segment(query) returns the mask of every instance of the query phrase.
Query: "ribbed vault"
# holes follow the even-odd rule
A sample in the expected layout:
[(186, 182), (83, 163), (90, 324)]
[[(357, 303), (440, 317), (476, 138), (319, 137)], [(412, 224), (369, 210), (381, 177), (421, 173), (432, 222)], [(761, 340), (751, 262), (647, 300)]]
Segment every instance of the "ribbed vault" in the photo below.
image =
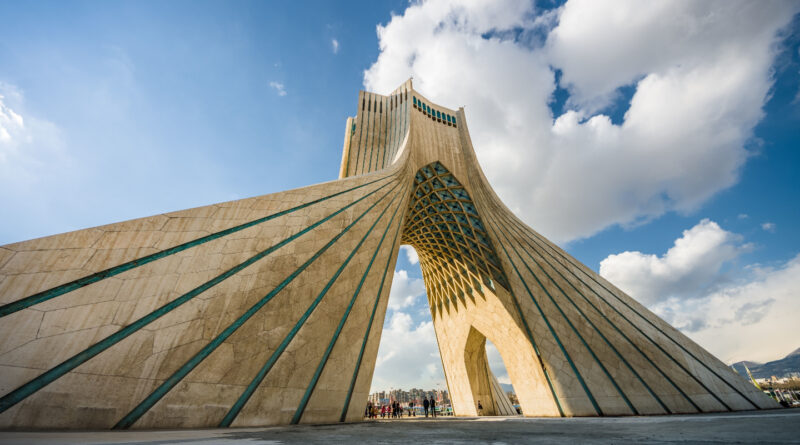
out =
[(414, 176), (414, 188), (409, 203), (403, 234), (402, 242), (411, 245), (418, 253), (432, 313), (435, 317), (465, 305), (468, 297), (474, 302), (476, 295), (483, 296), (483, 285), (495, 292), (497, 285), (509, 288), (485, 227), (468, 192), (448, 169), (438, 161), (422, 167)]

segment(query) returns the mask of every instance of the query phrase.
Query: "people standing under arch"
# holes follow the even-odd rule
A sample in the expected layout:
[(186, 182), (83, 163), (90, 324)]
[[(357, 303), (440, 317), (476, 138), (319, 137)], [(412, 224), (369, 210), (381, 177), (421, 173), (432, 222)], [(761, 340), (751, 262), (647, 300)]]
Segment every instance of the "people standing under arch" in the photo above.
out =
[(423, 400), (423, 404), (425, 415), (426, 419), (427, 418), (429, 413), (429, 409), (430, 403), (426, 396)]
[(431, 397), (430, 402), (430, 404), (431, 416), (435, 418), (436, 416), (436, 403), (434, 397)]

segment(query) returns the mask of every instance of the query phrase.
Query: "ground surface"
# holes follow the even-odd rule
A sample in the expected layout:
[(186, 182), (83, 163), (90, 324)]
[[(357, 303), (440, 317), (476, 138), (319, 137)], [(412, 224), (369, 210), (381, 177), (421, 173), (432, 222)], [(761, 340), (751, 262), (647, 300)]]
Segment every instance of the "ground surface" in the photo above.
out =
[(464, 444), (487, 443), (497, 444), (582, 443), (623, 444), (633, 443), (672, 444), (708, 443), (719, 444), (779, 444), (800, 443), (800, 409), (679, 416), (601, 418), (534, 419), (501, 417), (487, 418), (440, 418), (436, 420), (420, 418), (341, 425), (278, 427), (267, 428), (139, 431), (48, 432), (0, 432), (0, 444), (249, 444), (311, 443), (316, 444), (348, 443), (401, 444)]

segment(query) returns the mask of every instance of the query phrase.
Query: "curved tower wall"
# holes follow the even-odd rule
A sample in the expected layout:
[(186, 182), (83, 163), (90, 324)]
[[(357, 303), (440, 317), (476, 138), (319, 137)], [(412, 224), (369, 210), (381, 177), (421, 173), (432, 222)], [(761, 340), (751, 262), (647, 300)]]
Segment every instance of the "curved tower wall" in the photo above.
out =
[(482, 347), (488, 337), (501, 353), (526, 416), (587, 416), (681, 413), (771, 408), (777, 405), (703, 349), (516, 218), (494, 194), (477, 162), (463, 111), (436, 106), (414, 90), (409, 80), (388, 96), (360, 92), (356, 117), (348, 119), (339, 180), (299, 189), (144, 218), (2, 246), (0, 256), (0, 428), (167, 428), (324, 423), (361, 420), (372, 377), (398, 249), (405, 242), (417, 248), (453, 407), (457, 415), (477, 415), (477, 400), (485, 407), (503, 404), (492, 399)]

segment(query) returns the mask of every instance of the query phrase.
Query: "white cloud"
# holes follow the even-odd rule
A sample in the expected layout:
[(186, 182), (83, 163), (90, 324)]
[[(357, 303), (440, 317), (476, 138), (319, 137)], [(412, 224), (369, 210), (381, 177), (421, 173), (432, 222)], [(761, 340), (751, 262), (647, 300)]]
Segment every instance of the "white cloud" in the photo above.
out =
[(781, 358), (798, 347), (798, 341), (793, 329), (800, 317), (797, 298), (800, 293), (800, 254), (777, 269), (765, 269), (753, 268), (754, 278), (742, 284), (728, 286), (699, 299), (684, 300), (672, 299), (653, 307), (654, 311), (687, 334), (694, 340), (724, 361), (730, 363), (742, 360), (765, 362)]
[(740, 271), (738, 280), (732, 281), (723, 270), (739, 253), (748, 248), (748, 244), (742, 244), (739, 236), (724, 230), (712, 221), (704, 220), (684, 233), (662, 257), (634, 252), (626, 252), (610, 256), (601, 262), (600, 274), (644, 304), (668, 322), (688, 335), (715, 355), (728, 362), (743, 360), (767, 361), (777, 359), (797, 348), (797, 338), (788, 331), (800, 316), (796, 298), (800, 293), (800, 255), (778, 268), (766, 269), (753, 265)]
[[(799, 103), (800, 101), (800, 85), (796, 94), (794, 100), (793, 98), (793, 103)], [(800, 55), (800, 48), (799, 47), (797, 52), (799, 57)], [(800, 72), (798, 73), (799, 75), (800, 73)]]
[(612, 255), (601, 261), (599, 271), (601, 275), (645, 304), (650, 305), (665, 301), (672, 297), (696, 297), (719, 283), (721, 268), (750, 246), (740, 244), (741, 237), (724, 230), (715, 222), (705, 219), (692, 228), (684, 231), (682, 237), (677, 239), (672, 247), (661, 257), (636, 251), (628, 251)]
[(4, 103), (4, 96), (0, 94), (0, 162), (2, 162), (5, 156), (2, 148), (9, 146), (14, 142), (18, 134), (22, 133), (25, 128), (24, 122), (22, 117)]
[(80, 228), (72, 226), (65, 215), (84, 204), (85, 198), (79, 193), (74, 193), (77, 183), (88, 176), (87, 171), (91, 168), (87, 162), (78, 162), (74, 151), (68, 149), (65, 136), (57, 125), (43, 118), (29, 106), (21, 89), (0, 81), (0, 202), (8, 214), (14, 214), (15, 218), (5, 218), (0, 228), (0, 244), (17, 241), (21, 238), (20, 233), (27, 234), (26, 238), (54, 232), (54, 226), (61, 231)]
[(269, 84), (270, 87), (276, 90), (277, 94), (282, 97), (287, 95), (284, 84), (280, 82), (275, 81), (271, 81)]
[(407, 259), (410, 264), (414, 265), (419, 263), (419, 259), (418, 255), (416, 251), (412, 246), (408, 245), (403, 245), (399, 248), (405, 252)]
[(395, 310), (406, 308), (412, 306), (417, 302), (418, 298), (425, 295), (425, 288), (423, 279), (409, 278), (407, 270), (396, 270), (394, 273), (388, 305), (389, 308)]
[(486, 353), (490, 368), (497, 379), (501, 383), (508, 384), (512, 384), (504, 363), (502, 357), (494, 344), (487, 339), (486, 344)]
[(444, 378), (433, 324), (430, 320), (415, 324), (409, 314), (402, 312), (395, 312), (383, 329), (375, 371), (370, 392), (400, 388), (408, 390), (414, 387), (428, 389), (447, 389), (444, 385)]
[(339, 45), (340, 47), (338, 40), (334, 38), (334, 39), (331, 40), (331, 44), (332, 50), (334, 54), (337, 54), (339, 50)]
[(742, 213), (738, 215), (737, 218), (741, 220), (749, 218), (749, 215), (744, 213)]
[(776, 224), (771, 222), (765, 222), (761, 224), (761, 228), (766, 231), (773, 233), (775, 232), (776, 228)]
[(41, 182), (51, 175), (53, 171), (73, 166), (63, 150), (63, 144), (59, 129), (52, 123), (26, 113), (24, 105), (25, 101), (22, 91), (14, 86), (0, 81), (0, 198), (8, 198), (8, 202), (22, 190), (29, 196), (31, 186)]
[[(738, 172), (748, 156), (745, 145), (763, 114), (762, 109), (773, 81), (771, 66), (776, 53), (776, 33), (790, 21), (799, 4), (787, 2), (682, 1), (670, 2), (619, 1), (614, 4), (572, 0), (554, 13), (539, 15), (530, 3), (510, 0), (484, 3), (447, 1), (415, 3), (378, 30), (380, 53), (377, 61), (364, 74), (364, 84), (369, 91), (388, 92), (412, 75), (415, 87), (432, 100), (450, 106), (466, 105), (472, 138), (482, 165), (502, 199), (531, 225), (556, 241), (587, 237), (613, 224), (637, 224), (672, 210), (689, 211), (738, 180)], [(602, 110), (618, 98), (618, 88), (631, 85), (635, 90), (622, 123), (615, 124)], [(571, 93), (567, 111), (554, 117), (549, 106), (557, 85), (552, 67), (563, 70), (562, 83)]]

